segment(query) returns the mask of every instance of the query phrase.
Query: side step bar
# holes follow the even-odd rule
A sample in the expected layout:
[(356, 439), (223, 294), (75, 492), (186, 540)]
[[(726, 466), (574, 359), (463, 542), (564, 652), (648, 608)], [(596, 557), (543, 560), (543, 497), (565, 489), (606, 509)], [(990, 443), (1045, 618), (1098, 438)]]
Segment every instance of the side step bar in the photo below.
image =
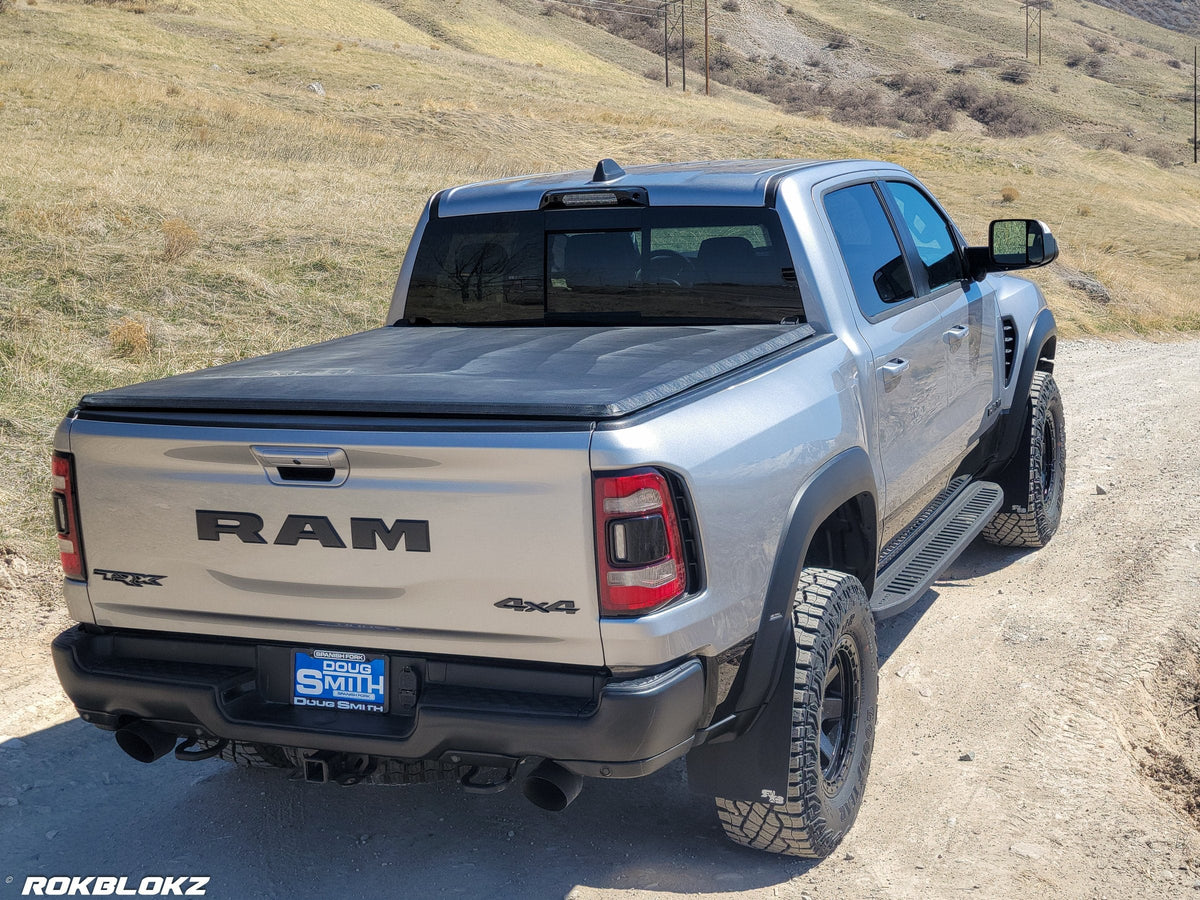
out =
[(1003, 492), (998, 484), (976, 480), (952, 495), (926, 525), (914, 535), (910, 544), (897, 552), (890, 553), (886, 566), (878, 572), (871, 606), (877, 618), (884, 618), (900, 614), (912, 606), (959, 554), (983, 529), (1002, 505)]

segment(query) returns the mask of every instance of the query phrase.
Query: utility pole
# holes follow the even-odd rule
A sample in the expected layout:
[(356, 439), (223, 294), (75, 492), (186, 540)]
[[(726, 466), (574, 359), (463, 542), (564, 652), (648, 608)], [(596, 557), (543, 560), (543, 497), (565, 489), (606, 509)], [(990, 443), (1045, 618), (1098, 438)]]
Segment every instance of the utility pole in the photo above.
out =
[(668, 3), (664, 2), (662, 6), (664, 43), (664, 67), (665, 85), (668, 89), (670, 85), (669, 74), (668, 37), (668, 26), (667, 15)]
[(1036, 21), (1037, 33), (1038, 65), (1042, 65), (1042, 10), (1039, 0), (1025, 0), (1022, 5), (1025, 12), (1025, 58), (1029, 60), (1031, 29)]
[(705, 95), (710, 95), (709, 44), (709, 23), (708, 0), (704, 0), (704, 43), (705, 65)]
[(680, 7), (681, 41), (682, 83), (682, 91), (686, 93), (686, 24), (685, 18), (686, 0), (681, 0)]
[(1198, 122), (1200, 122), (1200, 93), (1198, 93), (1198, 48), (1194, 45), (1193, 77), (1193, 94), (1194, 104), (1193, 127), (1193, 164), (1197, 163), (1198, 150), (1200, 152), (1200, 131), (1198, 131)]

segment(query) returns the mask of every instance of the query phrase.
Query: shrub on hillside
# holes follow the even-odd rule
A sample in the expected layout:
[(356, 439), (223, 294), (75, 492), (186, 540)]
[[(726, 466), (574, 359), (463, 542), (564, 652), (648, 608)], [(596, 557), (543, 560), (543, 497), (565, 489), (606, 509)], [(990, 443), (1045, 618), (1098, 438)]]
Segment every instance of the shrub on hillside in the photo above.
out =
[(898, 92), (904, 97), (913, 99), (919, 102), (924, 102), (930, 99), (937, 93), (939, 86), (938, 78), (930, 74), (919, 74), (900, 73), (884, 77), (883, 82), (887, 87)]
[(1031, 72), (1028, 64), (1021, 62), (1014, 62), (1000, 72), (999, 76), (1001, 80), (1017, 85), (1023, 85), (1028, 83), (1031, 78)]
[(936, 129), (930, 119), (929, 111), (919, 104), (903, 98), (893, 106), (892, 112), (898, 121), (905, 126), (905, 132), (916, 137), (926, 137)]
[(835, 50), (845, 49), (852, 46), (853, 41), (850, 35), (844, 32), (839, 31), (835, 31), (831, 36), (826, 49)]
[(136, 14), (144, 14), (157, 7), (157, 0), (84, 0), (89, 5), (102, 6)]
[(949, 131), (953, 130), (957, 116), (954, 108), (944, 101), (938, 100), (926, 109), (931, 124), (938, 130)]
[(873, 86), (854, 85), (847, 87), (836, 87), (832, 85), (825, 85), (819, 93), (822, 104), (829, 106), (831, 119), (845, 124), (863, 126), (879, 126), (889, 124), (892, 117), (881, 92)]
[(715, 74), (724, 72), (733, 68), (733, 59), (729, 48), (726, 44), (719, 42), (715, 42), (712, 46), (712, 51), (710, 55), (710, 71)]
[(1002, 137), (1016, 137), (1034, 134), (1041, 130), (1040, 124), (1011, 94), (997, 93), (987, 97), (984, 97), (971, 108), (969, 116), (985, 125), (990, 134)]
[(741, 12), (741, 6), (739, 0), (723, 0), (721, 6), (722, 10), (729, 12)]
[(943, 95), (945, 102), (954, 109), (965, 111), (970, 111), (982, 98), (982, 91), (975, 85), (968, 82), (958, 82), (947, 88)]
[(1175, 162), (1183, 160), (1183, 155), (1166, 144), (1154, 143), (1141, 149), (1142, 154), (1162, 168), (1170, 168)]

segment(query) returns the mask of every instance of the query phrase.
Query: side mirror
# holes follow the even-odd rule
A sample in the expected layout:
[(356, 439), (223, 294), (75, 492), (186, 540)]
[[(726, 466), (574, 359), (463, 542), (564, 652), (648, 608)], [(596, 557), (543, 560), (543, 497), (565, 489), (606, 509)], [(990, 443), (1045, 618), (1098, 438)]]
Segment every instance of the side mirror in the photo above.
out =
[(994, 220), (989, 227), (989, 245), (984, 248), (968, 248), (968, 258), (976, 278), (980, 279), (990, 272), (1000, 272), (1044, 266), (1055, 260), (1058, 255), (1058, 245), (1048, 227), (1038, 220), (1022, 219)]

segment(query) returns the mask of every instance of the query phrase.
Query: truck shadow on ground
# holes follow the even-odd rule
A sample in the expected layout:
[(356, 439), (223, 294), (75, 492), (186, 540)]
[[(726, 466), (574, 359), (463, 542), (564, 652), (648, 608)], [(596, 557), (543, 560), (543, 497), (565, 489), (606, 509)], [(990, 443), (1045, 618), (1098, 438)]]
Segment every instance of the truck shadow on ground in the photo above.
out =
[(315, 785), (292, 780), (283, 770), (241, 770), (220, 761), (180, 762), (169, 757), (147, 766), (125, 757), (111, 736), (75, 720), (22, 738), (23, 747), (0, 750), (0, 898), (19, 895), (26, 875), (127, 875), (131, 885), (148, 875), (206, 875), (212, 878), (206, 895), (213, 898), (364, 897), (562, 898), (577, 886), (601, 890), (628, 889), (666, 893), (732, 893), (782, 884), (820, 863), (772, 856), (732, 845), (723, 837), (711, 799), (689, 792), (681, 762), (639, 781), (588, 782), (579, 799), (561, 814), (532, 807), (516, 789), (485, 796), (464, 793), (455, 783), (401, 787)]
[(964, 551), (910, 609), (899, 615), (876, 623), (880, 665), (884, 664), (897, 650), (911, 631), (939, 597), (936, 585), (963, 581), (1000, 571), (1027, 557), (1033, 551), (1023, 548), (1012, 548), (996, 546), (978, 538)]

